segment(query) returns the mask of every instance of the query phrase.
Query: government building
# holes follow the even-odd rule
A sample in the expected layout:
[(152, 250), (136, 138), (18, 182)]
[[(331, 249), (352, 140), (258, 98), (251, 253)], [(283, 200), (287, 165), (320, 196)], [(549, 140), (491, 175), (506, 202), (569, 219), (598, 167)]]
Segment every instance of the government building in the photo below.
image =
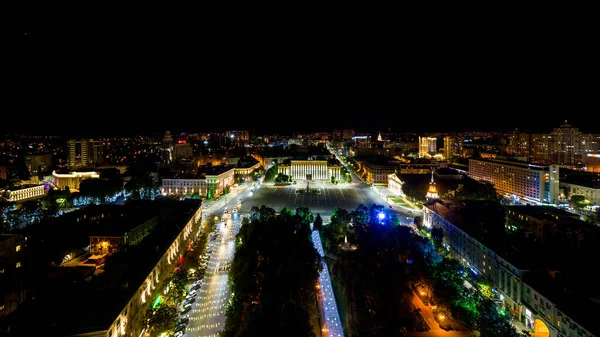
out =
[(327, 160), (291, 160), (289, 165), (279, 165), (278, 170), (279, 173), (287, 175), (296, 180), (331, 180), (333, 176), (336, 181), (342, 180), (340, 172), (340, 166), (336, 165), (329, 165)]

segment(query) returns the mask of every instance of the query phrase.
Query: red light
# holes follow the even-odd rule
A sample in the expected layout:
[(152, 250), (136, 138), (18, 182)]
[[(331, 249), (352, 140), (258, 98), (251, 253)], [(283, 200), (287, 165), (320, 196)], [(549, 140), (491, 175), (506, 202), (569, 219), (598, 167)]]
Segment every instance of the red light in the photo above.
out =
[(179, 139), (178, 144), (185, 144), (188, 142), (185, 140), (180, 140)]

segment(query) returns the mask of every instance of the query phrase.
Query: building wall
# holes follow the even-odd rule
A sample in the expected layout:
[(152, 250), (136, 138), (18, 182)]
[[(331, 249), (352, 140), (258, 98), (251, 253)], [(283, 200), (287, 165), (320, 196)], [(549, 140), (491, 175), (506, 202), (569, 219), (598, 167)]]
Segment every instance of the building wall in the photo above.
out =
[(582, 195), (593, 204), (600, 205), (600, 189), (598, 188), (590, 187), (569, 183), (564, 182), (560, 182), (560, 188), (564, 190), (567, 198), (570, 200), (571, 196), (576, 195)]
[[(328, 167), (326, 160), (292, 160), (289, 168), (292, 179), (299, 180), (304, 180), (308, 178), (312, 180), (330, 180), (333, 173), (335, 176), (335, 172), (332, 172)], [(339, 179), (339, 167), (338, 169), (337, 178), (335, 179)]]
[(256, 163), (256, 164), (246, 168), (234, 168), (234, 174), (238, 176), (239, 177), (246, 178), (250, 178), (251, 175), (253, 171), (261, 167), (261, 165), (260, 163)]
[(24, 286), (24, 279), (26, 276), (26, 270), (31, 266), (27, 266), (28, 261), (26, 257), (26, 241), (25, 237), (18, 235), (0, 235), (0, 317), (8, 314), (15, 310), (26, 298), (27, 294), (27, 290)]
[(487, 181), (493, 183), (498, 192), (517, 195), (521, 198), (530, 201), (551, 203), (555, 203), (558, 199), (559, 191), (559, 168), (555, 165), (538, 166), (538, 165), (516, 163), (498, 160), (483, 160), (469, 159), (469, 176), (474, 179)]
[(426, 228), (440, 227), (444, 233), (444, 245), (455, 259), (478, 274), (484, 275), (495, 284), (497, 290), (502, 296), (505, 308), (514, 314), (514, 318), (531, 327), (536, 320), (541, 321), (549, 329), (550, 337), (569, 336), (580, 336), (594, 337), (594, 335), (585, 330), (565, 314), (558, 309), (556, 305), (543, 296), (532, 287), (523, 281), (523, 277), (527, 270), (521, 270), (469, 235), (437, 213), (434, 206), (423, 205), (423, 223)]
[(28, 187), (16, 190), (9, 191), (9, 197), (8, 201), (15, 202), (32, 199), (38, 198), (45, 196), (47, 192), (44, 185), (38, 185), (36, 186)]
[(67, 164), (69, 169), (77, 169), (94, 167), (101, 164), (103, 159), (102, 150), (102, 142), (91, 139), (82, 139), (80, 140), (72, 139), (68, 141), (68, 151)]
[(0, 166), (0, 179), (7, 180), (7, 167), (5, 166)]
[(160, 260), (146, 278), (128, 303), (116, 318), (107, 330), (106, 337), (135, 336), (140, 336), (146, 325), (145, 318), (147, 312), (150, 308), (152, 301), (160, 294), (160, 285), (171, 276), (175, 269), (178, 259), (183, 256), (193, 236), (198, 230), (201, 223), (202, 213), (202, 208), (199, 207), (176, 238)]
[(233, 168), (217, 175), (206, 175), (206, 180), (209, 188), (213, 191), (215, 196), (223, 194), (225, 190), (225, 188), (230, 187), (235, 183), (235, 172)]
[(34, 155), (26, 156), (25, 161), (30, 174), (33, 175), (38, 175), (38, 169), (41, 169), (42, 172), (47, 172), (51, 169), (52, 165), (52, 154), (40, 154)]
[[(600, 172), (600, 153), (587, 153), (585, 159), (585, 166), (587, 171), (590, 172)], [(1, 174), (0, 172), (0, 176), (1, 178)]]
[(396, 167), (389, 165), (376, 165), (362, 160), (358, 160), (357, 163), (359, 167), (358, 172), (366, 177), (366, 182), (376, 185), (382, 185), (387, 186), (388, 182), (388, 176), (396, 171)]
[(390, 190), (393, 194), (403, 196), (404, 194), (402, 190), (402, 185), (403, 183), (398, 177), (395, 173), (388, 175), (388, 190)]
[(96, 179), (101, 178), (97, 172), (75, 172), (63, 174), (59, 173), (53, 172), (53, 182), (56, 187), (60, 189), (64, 189), (68, 186), (71, 191), (78, 190), (81, 182), (86, 179)]
[(437, 138), (433, 137), (419, 137), (419, 152), (418, 154), (419, 158), (425, 157), (426, 156), (431, 155), (437, 152)]
[(171, 178), (162, 178), (161, 193), (165, 195), (184, 195), (197, 193), (200, 195), (204, 196), (207, 194), (208, 186), (207, 180), (203, 178), (191, 178), (187, 179)]

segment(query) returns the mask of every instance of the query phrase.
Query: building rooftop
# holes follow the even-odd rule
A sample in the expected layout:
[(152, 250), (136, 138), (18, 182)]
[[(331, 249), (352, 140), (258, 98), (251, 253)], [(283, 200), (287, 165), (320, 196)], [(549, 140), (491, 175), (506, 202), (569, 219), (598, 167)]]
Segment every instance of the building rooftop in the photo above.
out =
[(525, 273), (523, 278), (524, 282), (533, 288), (555, 304), (557, 308), (563, 312), (579, 325), (596, 335), (600, 334), (600, 327), (597, 323), (597, 315), (600, 311), (600, 303), (594, 300), (581, 294), (574, 294), (569, 291), (569, 281), (564, 279), (563, 275), (559, 273), (552, 274), (545, 271), (531, 272)]
[(452, 200), (440, 199), (424, 205), (472, 237), (521, 270), (537, 270), (541, 269), (543, 265), (541, 262), (539, 254), (531, 250), (527, 245), (516, 242), (511, 239), (504, 230), (505, 216), (505, 209), (498, 203), (493, 201), (477, 200)]
[[(11, 321), (16, 322), (18, 327), (26, 330), (21, 335), (30, 335), (61, 336), (91, 331), (107, 329), (127, 303), (195, 212), (201, 205), (201, 200), (190, 199), (181, 201), (169, 200), (150, 201), (146, 200), (134, 201), (122, 206), (115, 207), (112, 213), (117, 214), (128, 209), (147, 213), (143, 219), (150, 217), (158, 217), (158, 224), (148, 236), (138, 244), (108, 256), (105, 265), (104, 272), (94, 274), (94, 268), (60, 267), (37, 268), (43, 271), (37, 276), (38, 284), (35, 300), (24, 303), (11, 316)], [(62, 225), (61, 216), (52, 224), (39, 226), (29, 233), (37, 255), (34, 260), (50, 262), (43, 258), (52, 247), (59, 246), (58, 251), (81, 248), (81, 243), (71, 232), (74, 226)], [(30, 325), (31, 317), (36, 317), (36, 325)], [(138, 225), (144, 220), (137, 220)]]
[(219, 175), (226, 172), (230, 170), (233, 170), (235, 166), (231, 165), (219, 165), (215, 166), (211, 165), (205, 165), (198, 167), (197, 171), (199, 176), (214, 175)]

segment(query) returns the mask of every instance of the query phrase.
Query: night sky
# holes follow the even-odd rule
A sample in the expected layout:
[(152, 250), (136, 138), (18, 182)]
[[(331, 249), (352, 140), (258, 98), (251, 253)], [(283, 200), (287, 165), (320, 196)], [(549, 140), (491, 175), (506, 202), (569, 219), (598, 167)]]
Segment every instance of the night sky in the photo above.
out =
[(598, 111), (597, 89), (598, 69), (597, 34), (583, 8), (526, 7), (514, 8), (493, 2), (466, 1), (459, 7), (430, 7), (371, 11), (358, 8), (351, 11), (322, 10), (302, 12), (287, 10), (275, 16), (254, 8), (252, 14), (243, 9), (202, 11), (197, 15), (184, 11), (139, 10), (136, 15), (96, 11), (74, 18), (65, 14), (30, 20), (29, 25), (9, 39), (9, 53), (15, 56), (8, 67), (10, 88), (6, 90), (3, 111), (28, 122), (0, 122), (1, 132), (118, 134), (171, 131), (217, 131), (231, 129), (245, 129), (257, 132), (326, 131), (333, 129), (412, 131), (513, 130), (548, 132), (566, 120), (583, 131), (600, 133), (590, 121)]

